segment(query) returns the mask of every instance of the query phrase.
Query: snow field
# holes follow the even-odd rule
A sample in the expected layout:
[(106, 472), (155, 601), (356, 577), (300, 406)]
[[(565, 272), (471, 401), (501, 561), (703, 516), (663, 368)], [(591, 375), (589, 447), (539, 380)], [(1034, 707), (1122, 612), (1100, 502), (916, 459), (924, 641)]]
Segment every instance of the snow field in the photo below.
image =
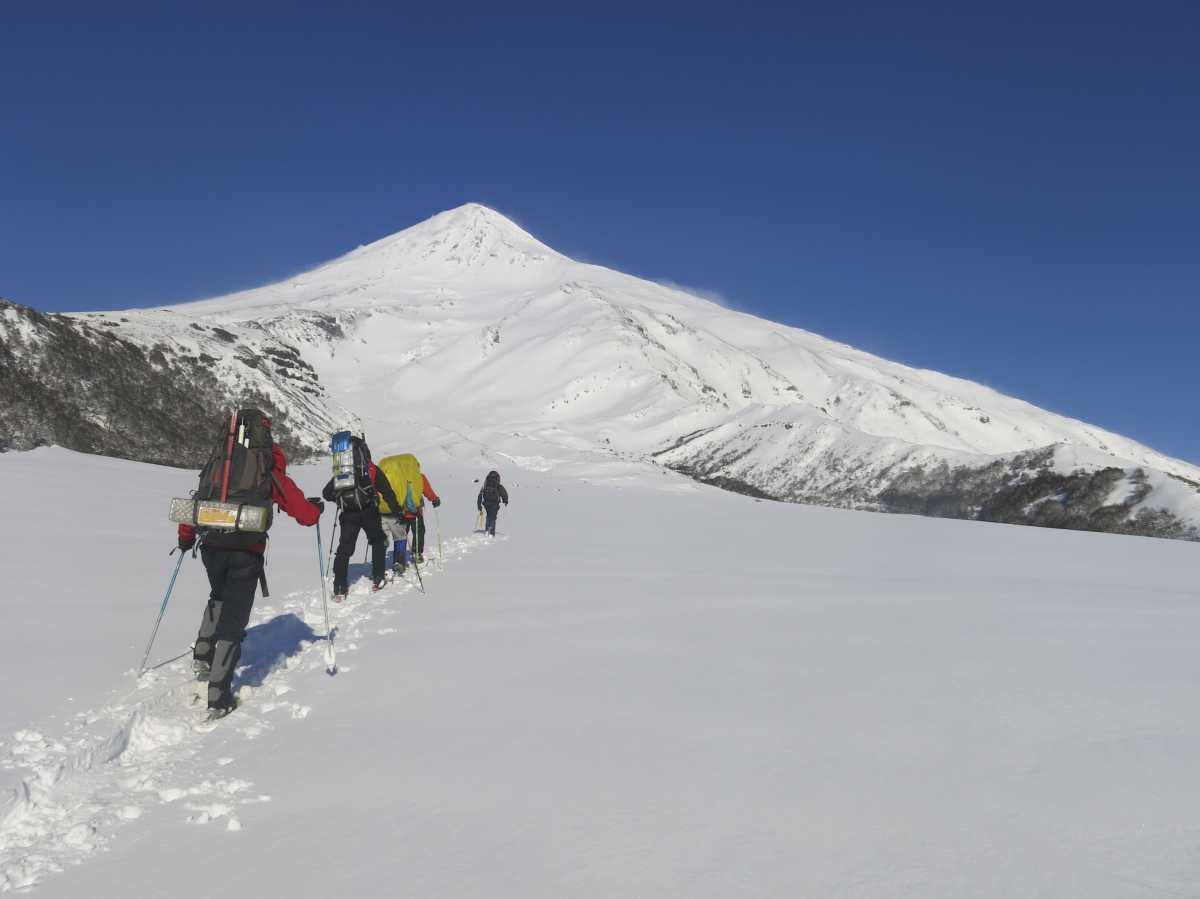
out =
[[(235, 717), (216, 723), (205, 721), (204, 686), (192, 680), (190, 654), (158, 665), (137, 680), (134, 688), (105, 706), (75, 715), (62, 734), (50, 737), (36, 731), (19, 731), (0, 766), (21, 772), (22, 782), (0, 821), (0, 891), (32, 886), (48, 875), (80, 862), (111, 839), (122, 823), (140, 818), (147, 802), (181, 805), (189, 823), (221, 822), (230, 831), (242, 830), (237, 809), (272, 798), (252, 791), (252, 782), (215, 776), (235, 760), (229, 757), (212, 758), (211, 740), (227, 745), (239, 737), (252, 740), (290, 720), (303, 721), (313, 708), (289, 698), (295, 691), (292, 681), (324, 670), (324, 621), (319, 590), (290, 594), (283, 603), (257, 602), (235, 684), (240, 704)], [(348, 599), (331, 610), (341, 673), (353, 671), (352, 658), (365, 641), (396, 632), (379, 621), (398, 612), (398, 600), (420, 596), (413, 580), (399, 580), (376, 594), (360, 563), (350, 569), (355, 581)], [(448, 563), (491, 542), (480, 535), (446, 541), (446, 557), (421, 572), (433, 584)]]
[[(238, 809), (248, 804), (271, 801), (271, 796), (254, 793), (250, 781), (217, 777), (218, 770), (234, 763), (231, 757), (212, 759), (208, 736), (229, 743), (230, 732), (253, 740), (284, 722), (307, 719), (312, 707), (292, 700), (293, 679), (324, 669), (324, 623), (319, 590), (292, 594), (280, 605), (260, 600), (256, 605), (235, 684), (240, 704), (235, 717), (220, 723), (206, 722), (202, 685), (192, 679), (190, 655), (157, 665), (138, 680), (134, 689), (105, 706), (76, 715), (61, 735), (50, 737), (36, 731), (18, 731), (11, 751), (0, 759), (0, 766), (23, 774), (16, 801), (5, 808), (0, 826), (0, 891), (28, 886), (83, 859), (112, 838), (122, 822), (140, 819), (145, 804), (158, 802), (182, 806), (188, 822), (204, 824), (220, 820), (229, 831), (241, 830)], [(365, 641), (397, 631), (378, 623), (398, 610), (397, 600), (419, 596), (413, 580), (399, 580), (377, 594), (370, 589), (368, 574), (355, 581), (349, 598), (331, 611), (339, 657), (339, 674), (354, 670), (341, 659), (351, 659)], [(482, 536), (448, 540), (446, 564), (486, 544)], [(439, 560), (421, 573), (434, 584), (444, 567)], [(357, 577), (365, 566), (354, 565), (350, 574)]]
[[(17, 730), (10, 740), (0, 741), (0, 765), (14, 781), (10, 796), (0, 807), (0, 892), (31, 887), (104, 848), (125, 823), (140, 820), (149, 806), (167, 805), (181, 809), (188, 823), (220, 822), (229, 832), (242, 830), (238, 808), (272, 799), (253, 791), (249, 780), (217, 776), (235, 762), (233, 756), (213, 756), (211, 743), (255, 739), (287, 721), (303, 721), (313, 709), (290, 698), (294, 680), (325, 670), (326, 631), (320, 589), (315, 585), (307, 590), (291, 590), (283, 600), (257, 598), (235, 683), (240, 704), (235, 717), (214, 724), (205, 720), (204, 686), (192, 679), (190, 650), (158, 640), (146, 673), (138, 679), (132, 667), (124, 673), (125, 686), (115, 689), (96, 707), (65, 716), (51, 715), (49, 726)], [(329, 604), (341, 674), (353, 670), (353, 657), (363, 643), (398, 630), (378, 625), (419, 592), (412, 574), (377, 593), (370, 590), (369, 565), (351, 561), (351, 596), (341, 604)], [(132, 471), (159, 487), (160, 481), (191, 482), (191, 474), (53, 450), (4, 458), (15, 486), (33, 470), (42, 475), (66, 467), (83, 470), (84, 477), (60, 477), (56, 486), (76, 499), (98, 480), (108, 483), (118, 471), (123, 484)], [(164, 633), (177, 633), (182, 616), (194, 627), (200, 607), (193, 588), (204, 581), (202, 562), (187, 557), (183, 565), (193, 577), (180, 577)], [(494, 541), (477, 534), (444, 540), (445, 558), (439, 558), (436, 533), (432, 527), (423, 575), (431, 585), (459, 558)], [(157, 609), (145, 603), (138, 633), (125, 634), (129, 662), (141, 657), (131, 646), (148, 635)], [(72, 670), (71, 658), (45, 652), (54, 640), (49, 638), (25, 667), (55, 665)], [(159, 515), (154, 542), (170, 546), (174, 528)], [(99, 601), (86, 624), (88, 630), (105, 617), (107, 608)], [(135, 501), (140, 513), (150, 514), (155, 504)], [(39, 597), (61, 608), (61, 596)], [(70, 632), (69, 621), (58, 618), (60, 631)], [(275, 567), (268, 564), (268, 579), (274, 584)], [(133, 491), (135, 497), (148, 500), (150, 492)], [(124, 560), (113, 560), (112, 575)], [(20, 577), (16, 566), (5, 574)]]
[[(194, 731), (188, 710), (142, 716), (188, 723), (184, 731), (146, 730), (146, 750), (92, 766), (74, 782), (91, 786), (125, 763), (155, 791), (120, 785), (81, 801), (107, 808), (103, 820), (64, 812), (51, 859), (66, 868), (36, 885), (38, 896), (369, 896), (539, 897), (637, 895), (696, 897), (1136, 897), (1198, 895), (1200, 839), (1192, 798), (1200, 783), (1200, 726), (1192, 713), (1200, 668), (1195, 573), (1200, 554), (1193, 544), (829, 510), (754, 501), (649, 472), (579, 478), (500, 466), (514, 503), (500, 514), (500, 541), (476, 552), (472, 478), (489, 468), (422, 459), (444, 502), (439, 517), (456, 554), (429, 582), (429, 594), (357, 595), (337, 610), (339, 676), (324, 675), (319, 602), (307, 571), (315, 566), (312, 533), (281, 520), (268, 571), (275, 597), (257, 607), (260, 641), (242, 675), (245, 706), (209, 732)], [(162, 657), (191, 637), (202, 594), (195, 591), (170, 621)], [(136, 662), (159, 600), (145, 595), (122, 669)], [(37, 731), (49, 748), (69, 731), (29, 714), (4, 731)], [(150, 496), (157, 471), (111, 462)], [(52, 608), (70, 601), (60, 581), (38, 599)], [(73, 837), (106, 851), (65, 849), (73, 827), (99, 820)], [(101, 577), (120, 560), (100, 555), (88, 559)], [(143, 511), (163, 528), (162, 495)], [(58, 665), (84, 665), (52, 654), (53, 641), (37, 650)], [(147, 698), (170, 689), (165, 670)], [(63, 629), (93, 624), (66, 617)]]

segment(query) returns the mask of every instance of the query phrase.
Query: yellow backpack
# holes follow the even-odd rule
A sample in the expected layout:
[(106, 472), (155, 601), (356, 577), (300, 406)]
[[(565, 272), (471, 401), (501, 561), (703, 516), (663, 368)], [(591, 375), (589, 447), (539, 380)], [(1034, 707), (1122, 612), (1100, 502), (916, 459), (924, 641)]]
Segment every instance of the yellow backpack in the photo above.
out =
[[(422, 504), (423, 484), (419, 461), (413, 454), (402, 454), (384, 457), (376, 465), (383, 472), (399, 500), (404, 507), (404, 511), (415, 514)], [(393, 510), (387, 500), (380, 496), (379, 510), (381, 514), (398, 515), (401, 510)]]

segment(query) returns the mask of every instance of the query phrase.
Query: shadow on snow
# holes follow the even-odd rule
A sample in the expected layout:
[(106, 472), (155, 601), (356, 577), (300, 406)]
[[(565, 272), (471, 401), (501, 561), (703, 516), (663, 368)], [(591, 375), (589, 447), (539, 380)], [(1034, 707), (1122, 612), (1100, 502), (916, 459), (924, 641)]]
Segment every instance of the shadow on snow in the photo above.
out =
[(269, 674), (287, 659), (299, 654), (307, 644), (327, 639), (324, 635), (319, 635), (305, 622), (295, 614), (290, 612), (281, 614), (263, 623), (248, 629), (244, 640), (238, 674), (234, 685), (256, 687), (261, 685)]

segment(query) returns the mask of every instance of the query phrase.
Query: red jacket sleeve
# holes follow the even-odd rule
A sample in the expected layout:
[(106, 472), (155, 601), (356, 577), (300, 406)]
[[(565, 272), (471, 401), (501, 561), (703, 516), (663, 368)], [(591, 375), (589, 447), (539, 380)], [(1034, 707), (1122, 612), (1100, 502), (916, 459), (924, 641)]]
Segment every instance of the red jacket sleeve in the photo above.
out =
[(422, 473), (423, 489), (423, 493), (424, 497), (432, 501), (440, 501), (438, 496), (431, 486), (426, 476)]
[(272, 491), (272, 499), (278, 504), (280, 508), (303, 526), (311, 526), (317, 523), (320, 517), (320, 510), (314, 505), (308, 502), (303, 493), (290, 477), (285, 474), (278, 476)]

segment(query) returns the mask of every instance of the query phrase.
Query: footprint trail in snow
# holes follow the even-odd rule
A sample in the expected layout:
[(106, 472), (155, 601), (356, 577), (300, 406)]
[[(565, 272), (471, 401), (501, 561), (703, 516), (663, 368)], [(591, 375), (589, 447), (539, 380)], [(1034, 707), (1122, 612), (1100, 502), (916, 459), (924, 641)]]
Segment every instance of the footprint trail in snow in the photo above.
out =
[[(76, 714), (57, 736), (29, 728), (16, 732), (0, 754), (0, 767), (20, 772), (20, 782), (0, 806), (0, 892), (31, 887), (47, 876), (81, 862), (110, 841), (121, 826), (142, 816), (145, 807), (160, 803), (179, 807), (182, 820), (198, 824), (218, 823), (231, 831), (241, 830), (238, 808), (272, 799), (254, 791), (252, 783), (230, 775), (236, 746), (284, 723), (304, 720), (314, 710), (298, 699), (291, 675), (326, 669), (325, 636), (320, 589), (290, 594), (281, 604), (259, 599), (247, 634), (235, 684), (240, 707), (226, 720), (206, 722), (202, 687), (191, 678), (190, 652), (147, 672), (132, 688), (97, 709)], [(400, 579), (375, 594), (367, 577), (353, 584), (348, 600), (329, 609), (337, 641), (339, 677), (353, 669), (343, 663), (343, 655), (360, 649), (365, 635), (386, 636), (401, 627), (377, 627), (371, 632), (361, 626), (397, 610), (396, 598), (421, 599), (414, 579)], [(446, 562), (455, 560), (495, 541), (478, 534), (445, 540)], [(436, 579), (444, 568), (441, 562), (421, 568), (426, 580)]]

